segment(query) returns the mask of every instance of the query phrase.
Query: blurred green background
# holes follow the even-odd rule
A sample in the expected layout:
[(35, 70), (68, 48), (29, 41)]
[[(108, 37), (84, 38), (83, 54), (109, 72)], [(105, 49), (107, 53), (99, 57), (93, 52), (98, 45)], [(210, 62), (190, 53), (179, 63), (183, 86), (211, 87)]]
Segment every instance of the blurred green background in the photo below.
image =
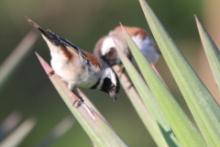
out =
[[(82, 48), (86, 50), (92, 51), (96, 41), (102, 36), (121, 22), (126, 25), (139, 26), (148, 30), (147, 25), (138, 1), (134, 0), (83, 0), (79, 1), (61, 0), (21, 0), (17, 1), (11, 0), (1, 0), (0, 3), (0, 62), (1, 64), (31, 28), (25, 20), (24, 16), (29, 16), (45, 28), (49, 28), (60, 35), (65, 37)], [(21, 112), (24, 117), (34, 116), (37, 120), (37, 125), (34, 129), (21, 144), (22, 147), (36, 146), (45, 138), (50, 130), (64, 117), (70, 114), (69, 110), (66, 107), (55, 90), (40, 66), (34, 54), (35, 50), (49, 61), (49, 51), (44, 41), (40, 38), (33, 48), (33, 51), (29, 54), (0, 91), (0, 121), (4, 119), (9, 113), (15, 110)], [(193, 65), (197, 65), (197, 60), (194, 60), (199, 47), (199, 40), (195, 25), (193, 14), (203, 15), (203, 1), (197, 0), (148, 0), (154, 11), (159, 17), (167, 29)], [(134, 147), (153, 146), (155, 145), (122, 90), (116, 103), (113, 103), (109, 97), (99, 91), (85, 90), (83, 89), (106, 118), (119, 135), (129, 146)], [(52, 146), (55, 147), (92, 147), (91, 142), (77, 122), (66, 134), (57, 140)], [(161, 59), (157, 66), (170, 87), (177, 96), (180, 103), (184, 106), (178, 91), (162, 59)]]

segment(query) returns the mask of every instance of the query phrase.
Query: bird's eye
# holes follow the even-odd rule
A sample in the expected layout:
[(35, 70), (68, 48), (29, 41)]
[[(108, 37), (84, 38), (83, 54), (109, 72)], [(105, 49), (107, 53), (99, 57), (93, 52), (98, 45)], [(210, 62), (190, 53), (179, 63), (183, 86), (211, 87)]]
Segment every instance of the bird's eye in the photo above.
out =
[(111, 47), (109, 53), (108, 51), (108, 56), (111, 57), (114, 53), (116, 51), (114, 47)]
[(110, 51), (115, 50), (115, 49), (116, 48), (112, 47), (111, 46)]

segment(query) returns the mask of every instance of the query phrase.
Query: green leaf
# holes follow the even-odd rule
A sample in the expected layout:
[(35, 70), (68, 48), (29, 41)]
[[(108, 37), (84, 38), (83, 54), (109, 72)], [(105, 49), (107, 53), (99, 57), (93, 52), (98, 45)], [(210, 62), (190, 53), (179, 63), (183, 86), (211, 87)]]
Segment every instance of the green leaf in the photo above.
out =
[(85, 131), (88, 135), (92, 141), (94, 146), (97, 147), (127, 147), (127, 145), (123, 142), (109, 125), (108, 123), (100, 113), (84, 94), (80, 91), (78, 89), (78, 95), (83, 98), (84, 102), (79, 106), (78, 107), (74, 106), (74, 102), (79, 101), (79, 97), (69, 90), (63, 81), (55, 74), (52, 73), (54, 73), (51, 67), (38, 55), (37, 55), (39, 60), (41, 64), (48, 76), (54, 86), (69, 109)]
[(204, 146), (204, 143), (199, 133), (193, 125), (192, 123), (178, 104), (173, 96), (167, 88), (165, 84), (161, 79), (153, 70), (146, 59), (145, 58), (136, 45), (125, 30), (123, 29), (125, 31), (123, 31), (128, 42), (129, 47), (132, 54), (144, 78), (158, 102), (160, 105), (160, 107), (163, 112), (166, 119), (169, 123), (175, 134), (180, 144), (180, 146)]
[(219, 107), (214, 100), (214, 99), (208, 90), (205, 86), (200, 80), (187, 62), (181, 54), (178, 49), (159, 21), (151, 9), (144, 0), (139, 0), (147, 21), (154, 36), (160, 49), (163, 56), (177, 84), (197, 124), (208, 146), (220, 146), (220, 126), (219, 122), (220, 116), (220, 111)]
[[(151, 122), (153, 123), (150, 112), (149, 113), (148, 106), (149, 105), (146, 101), (145, 104), (142, 99), (139, 95), (137, 91), (130, 81), (125, 73), (120, 71), (123, 71), (121, 66), (117, 65), (116, 64), (113, 68), (118, 76), (121, 84), (124, 90), (132, 104), (134, 108), (143, 122), (143, 123), (147, 129), (152, 129), (151, 124), (149, 124), (147, 124)], [(153, 116), (154, 116), (157, 122), (160, 127), (163, 134), (166, 140), (170, 147), (177, 147), (178, 145), (177, 141), (173, 132), (169, 125), (165, 120), (163, 115), (162, 115), (161, 111), (158, 107), (158, 105), (156, 101), (152, 101), (155, 103), (156, 107), (153, 104), (153, 109), (152, 111), (154, 112)], [(152, 124), (152, 125), (156, 125), (154, 124)]]
[(118, 53), (123, 63), (130, 78), (140, 97), (132, 97), (132, 103), (135, 107), (135, 108), (143, 122), (146, 127), (157, 145), (160, 147), (167, 147), (169, 146), (166, 141), (164, 136), (170, 135), (168, 132), (171, 132), (171, 130), (167, 130), (167, 128), (163, 128), (164, 134), (163, 136), (163, 134), (160, 129), (158, 123), (163, 127), (162, 124), (164, 125), (164, 124), (161, 112), (159, 109), (157, 102), (155, 100), (146, 84), (128, 58), (123, 54), (121, 50), (117, 48)]
[(214, 41), (213, 41), (211, 37), (208, 33), (204, 28), (200, 22), (197, 17), (195, 17), (197, 25), (200, 35), (200, 36), (203, 46), (205, 52), (210, 66), (217, 85), (220, 91), (220, 88), (220, 58), (220, 53), (218, 48)]

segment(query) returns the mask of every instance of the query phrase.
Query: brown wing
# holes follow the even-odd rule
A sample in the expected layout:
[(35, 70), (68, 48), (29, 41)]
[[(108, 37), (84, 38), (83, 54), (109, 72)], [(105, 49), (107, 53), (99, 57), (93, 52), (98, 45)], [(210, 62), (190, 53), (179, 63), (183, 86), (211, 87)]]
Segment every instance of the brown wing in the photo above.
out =
[(71, 60), (73, 56), (73, 55), (69, 49), (70, 48), (74, 50), (76, 52), (80, 52), (80, 48), (73, 44), (69, 41), (60, 36), (49, 30), (45, 30), (39, 25), (31, 19), (29, 18), (27, 18), (27, 21), (35, 28), (40, 31), (41, 34), (49, 41), (55, 45), (60, 47), (60, 48), (64, 54), (67, 58), (69, 60)]
[(97, 59), (93, 54), (88, 52), (84, 52), (85, 54), (85, 59), (89, 61), (90, 63), (96, 67), (101, 68), (101, 63), (99, 59), (98, 61), (98, 57)]
[[(127, 31), (129, 34), (134, 36), (139, 35), (143, 38), (144, 38), (148, 35), (146, 31), (143, 29), (138, 27), (134, 27), (123, 25), (122, 25)], [(121, 26), (116, 26), (114, 30), (115, 31), (123, 32), (122, 31)]]

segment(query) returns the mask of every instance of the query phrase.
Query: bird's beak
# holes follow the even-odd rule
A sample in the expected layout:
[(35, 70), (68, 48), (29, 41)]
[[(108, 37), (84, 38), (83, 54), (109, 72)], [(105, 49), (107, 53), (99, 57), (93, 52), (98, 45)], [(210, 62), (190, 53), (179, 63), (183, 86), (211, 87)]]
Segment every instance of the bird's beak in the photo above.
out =
[(113, 100), (114, 103), (117, 99), (116, 92), (113, 90), (108, 93), (109, 95)]

